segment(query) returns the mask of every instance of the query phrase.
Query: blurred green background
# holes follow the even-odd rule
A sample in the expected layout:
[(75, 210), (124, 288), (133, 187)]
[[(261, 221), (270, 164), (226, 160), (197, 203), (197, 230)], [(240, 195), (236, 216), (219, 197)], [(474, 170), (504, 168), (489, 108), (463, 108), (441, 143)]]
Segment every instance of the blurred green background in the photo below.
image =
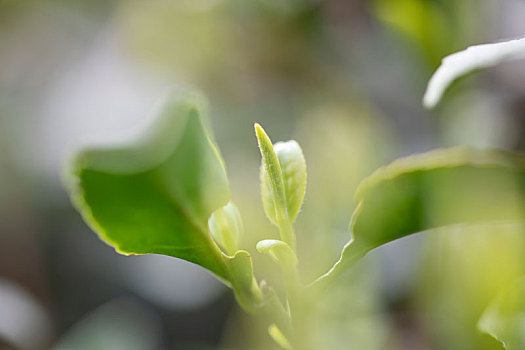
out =
[[(0, 0), (0, 349), (273, 349), (265, 331), (238, 309), (231, 293), (203, 269), (179, 260), (158, 256), (123, 257), (98, 240), (73, 209), (59, 179), (63, 162), (79, 144), (126, 138), (151, 119), (151, 113), (167, 91), (202, 90), (210, 100), (212, 124), (228, 168), (234, 200), (238, 205), (249, 233), (242, 245), (250, 250), (262, 238), (276, 237), (277, 232), (264, 217), (258, 182), (259, 155), (253, 133), (253, 121), (259, 121), (276, 141), (294, 138), (302, 145), (309, 169), (306, 201), (296, 227), (304, 281), (313, 280), (335, 261), (349, 234), (347, 226), (354, 206), (353, 193), (361, 179), (393, 158), (436, 148), (463, 144), (525, 150), (525, 61), (512, 62), (456, 82), (435, 112), (424, 111), (421, 100), (427, 81), (444, 56), (469, 45), (525, 36), (525, 2), (518, 0), (103, 0)], [(497, 342), (475, 330), (478, 317), (499, 289), (525, 273), (525, 236), (522, 228), (481, 228), (424, 233), (398, 241), (374, 251), (316, 305), (317, 323), (314, 338), (319, 349), (502, 349)], [(270, 262), (254, 254), (257, 275)]]

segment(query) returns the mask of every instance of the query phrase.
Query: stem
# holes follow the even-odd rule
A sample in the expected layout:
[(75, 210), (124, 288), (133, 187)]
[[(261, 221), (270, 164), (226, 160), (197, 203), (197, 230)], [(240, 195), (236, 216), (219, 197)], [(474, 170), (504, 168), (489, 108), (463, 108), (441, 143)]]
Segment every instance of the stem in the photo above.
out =
[(283, 218), (280, 214), (279, 216), (279, 220), (278, 225), (280, 233), (282, 240), (288, 244), (292, 249), (295, 253), (296, 251), (296, 239), (295, 234), (292, 223), (290, 221), (287, 216)]
[(304, 314), (309, 310), (306, 310), (306, 304), (304, 298), (304, 289), (301, 282), (297, 266), (291, 266), (282, 266), (282, 271), (285, 283), (285, 288), (292, 329), (291, 339), (289, 339), (294, 349), (301, 350), (308, 350), (310, 347), (308, 343), (308, 333), (305, 329), (307, 318)]
[(300, 297), (302, 288), (298, 272), (296, 268), (283, 268), (283, 274), (285, 282), (285, 286), (288, 304), (292, 325), (297, 321), (295, 316), (297, 311), (297, 301), (301, 299)]
[[(309, 349), (304, 331), (304, 325), (305, 317), (303, 317), (305, 304), (304, 301), (304, 287), (301, 282), (296, 260), (292, 263), (283, 259), (281, 262), (281, 271), (283, 276), (290, 320), (292, 329), (290, 341), (294, 349), (303, 350)], [(296, 252), (296, 245), (295, 234), (292, 223), (286, 218), (279, 218), (279, 227), (282, 239), (291, 247), (294, 253)]]

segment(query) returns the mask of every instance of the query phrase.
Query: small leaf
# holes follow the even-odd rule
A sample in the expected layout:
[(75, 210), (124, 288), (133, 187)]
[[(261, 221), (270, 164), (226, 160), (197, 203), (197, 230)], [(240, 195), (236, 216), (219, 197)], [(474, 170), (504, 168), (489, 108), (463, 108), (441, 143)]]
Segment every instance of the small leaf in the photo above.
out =
[(264, 253), (270, 255), (273, 260), (278, 263), (284, 266), (289, 267), (295, 267), (297, 264), (297, 258), (294, 252), (290, 246), (286, 243), (282, 241), (278, 240), (269, 239), (267, 240), (263, 240), (257, 243), (256, 248), (260, 253)]
[(278, 225), (278, 221), (276, 215), (276, 208), (274, 198), (271, 187), (269, 178), (264, 165), (264, 159), (260, 169), (260, 173), (261, 193), (263, 205), (264, 210), (267, 217), (274, 225)]
[(424, 107), (431, 109), (437, 105), (448, 86), (457, 78), (477, 69), (487, 68), (508, 60), (525, 58), (525, 38), (522, 39), (496, 43), (471, 46), (464, 50), (450, 55), (444, 58), (441, 65), (433, 75), (429, 82), (423, 100)]
[(523, 223), (525, 219), (525, 156), (505, 151), (485, 151), (462, 147), (448, 150), (440, 150), (397, 160), (390, 165), (381, 168), (361, 183), (356, 194), (359, 204), (352, 216), (350, 226), (352, 237), (350, 241), (344, 248), (340, 259), (329, 272), (318, 279), (319, 285), (329, 281), (372, 249), (397, 239), (422, 231), (460, 224), (502, 224)]
[(204, 103), (197, 96), (179, 100), (168, 100), (157, 121), (145, 136), (134, 143), (120, 147), (96, 148), (88, 149), (76, 155), (67, 173), (66, 181), (74, 204), (85, 220), (102, 240), (123, 254), (163, 254), (183, 259), (197, 264), (211, 271), (224, 280), (229, 280), (229, 273), (221, 252), (208, 233), (208, 219), (212, 212), (228, 203), (230, 198), (229, 186), (223, 161), (214, 143), (208, 135), (202, 119), (205, 109)]
[(240, 238), (243, 232), (243, 226), (240, 214), (234, 203), (230, 201), (227, 205), (214, 211), (208, 221), (209, 230), (212, 236), (215, 240), (224, 250), (229, 255), (234, 255), (238, 248)]
[(490, 335), (502, 343), (507, 350), (520, 350), (525, 348), (525, 278), (520, 278), (512, 287), (495, 298), (483, 314), (478, 325), (479, 330)]
[(254, 277), (251, 257), (248, 251), (240, 250), (232, 257), (227, 257), (227, 262), (229, 270), (230, 279), (237, 301), (245, 311), (253, 313), (262, 301), (262, 294)]
[(286, 350), (292, 350), (292, 346), (291, 345), (287, 339), (281, 331), (275, 324), (271, 324), (268, 329), (268, 332), (272, 339), (282, 348)]

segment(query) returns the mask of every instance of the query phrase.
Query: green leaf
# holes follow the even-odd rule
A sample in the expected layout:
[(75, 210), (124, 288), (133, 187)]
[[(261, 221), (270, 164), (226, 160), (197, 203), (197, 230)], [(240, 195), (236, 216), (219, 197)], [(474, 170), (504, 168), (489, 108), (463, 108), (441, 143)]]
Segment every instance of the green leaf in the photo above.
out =
[(352, 235), (350, 242), (344, 247), (340, 259), (329, 272), (317, 279), (320, 286), (329, 281), (372, 249), (397, 239), (422, 231), (460, 224), (498, 224), (521, 223), (525, 222), (525, 156), (505, 151), (486, 151), (460, 147), (447, 150), (440, 150), (397, 160), (385, 167), (379, 169), (361, 183), (356, 194), (359, 204), (352, 216), (350, 227)]
[(278, 225), (278, 221), (276, 215), (276, 207), (271, 187), (269, 178), (264, 165), (264, 160), (260, 168), (260, 173), (261, 193), (264, 211), (267, 217), (273, 224)]
[(87, 149), (76, 155), (67, 171), (66, 180), (74, 204), (85, 220), (99, 236), (104, 241), (122, 254), (163, 254), (187, 260), (208, 269), (224, 280), (229, 280), (229, 271), (222, 254), (208, 232), (208, 219), (213, 211), (227, 204), (230, 198), (228, 181), (223, 161), (216, 146), (209, 136), (202, 120), (205, 111), (205, 105), (200, 98), (191, 96), (185, 99), (168, 101), (150, 130), (133, 143), (117, 147)]
[(464, 75), (477, 69), (487, 68), (508, 60), (525, 58), (525, 37), (523, 39), (487, 44), (471, 46), (464, 50), (450, 55), (444, 58), (441, 65), (433, 75), (429, 82), (423, 100), (424, 107), (431, 109), (437, 105), (448, 86), (456, 79)]
[(482, 315), (478, 327), (481, 331), (490, 335), (502, 343), (507, 350), (520, 350), (525, 348), (525, 278), (520, 278), (510, 289), (497, 296)]

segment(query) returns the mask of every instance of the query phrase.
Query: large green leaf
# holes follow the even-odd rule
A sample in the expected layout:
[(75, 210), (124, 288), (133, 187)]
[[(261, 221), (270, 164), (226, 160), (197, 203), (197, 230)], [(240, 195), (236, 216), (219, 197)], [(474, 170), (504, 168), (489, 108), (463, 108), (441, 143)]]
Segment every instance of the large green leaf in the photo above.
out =
[(498, 296), (491, 304), (484, 313), (477, 327), (482, 331), (489, 334), (501, 342), (507, 350), (520, 350), (525, 348), (525, 278), (520, 278), (511, 288)]
[(197, 96), (181, 100), (168, 100), (156, 122), (143, 137), (125, 146), (87, 149), (76, 155), (68, 170), (66, 179), (74, 203), (86, 221), (103, 240), (122, 254), (162, 254), (180, 258), (201, 265), (225, 280), (230, 280), (226, 260), (208, 232), (208, 219), (214, 210), (227, 204), (229, 200), (229, 186), (224, 165), (218, 150), (208, 135), (201, 116), (205, 113), (203, 102)]
[(353, 237), (344, 248), (340, 259), (327, 274), (321, 276), (317, 282), (321, 285), (330, 280), (372, 249), (405, 236), (422, 231), (460, 224), (498, 224), (521, 223), (525, 221), (525, 156), (505, 151), (486, 151), (467, 148), (457, 148), (446, 150), (440, 150), (397, 160), (390, 165), (379, 169), (361, 183), (356, 194), (359, 204), (352, 217), (350, 226)]

